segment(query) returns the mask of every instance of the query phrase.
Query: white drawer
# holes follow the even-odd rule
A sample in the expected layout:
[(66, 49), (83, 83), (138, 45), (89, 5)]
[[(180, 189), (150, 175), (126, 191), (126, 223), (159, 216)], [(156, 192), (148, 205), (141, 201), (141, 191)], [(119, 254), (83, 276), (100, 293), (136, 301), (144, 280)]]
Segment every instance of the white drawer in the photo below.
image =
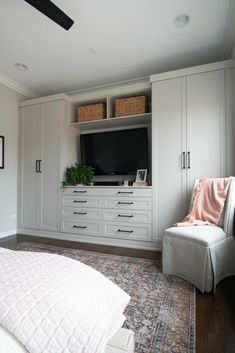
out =
[(98, 197), (94, 196), (95, 197), (89, 196), (79, 196), (75, 195), (77, 196), (63, 196), (61, 202), (62, 206), (70, 206), (82, 208), (90, 208), (88, 207), (94, 208), (98, 208), (102, 207), (102, 197)]
[(62, 195), (76, 195), (87, 196), (85, 195), (91, 196), (95, 195), (98, 196), (102, 196), (102, 191), (100, 188), (88, 187), (67, 187), (62, 189)]
[(131, 210), (131, 212), (127, 210), (113, 209), (104, 209), (103, 212), (103, 219), (109, 221), (123, 222), (134, 223), (151, 223), (151, 211), (141, 211)]
[(66, 207), (61, 209), (61, 217), (64, 218), (69, 218), (75, 220), (91, 219), (92, 220), (101, 219), (102, 215), (102, 210), (97, 208), (88, 208), (86, 209), (82, 208), (70, 207)]
[(101, 222), (82, 221), (72, 221), (62, 220), (61, 225), (61, 231), (63, 232), (80, 234), (93, 235), (100, 235), (101, 226)]
[(131, 209), (138, 210), (151, 210), (152, 208), (152, 199), (150, 198), (138, 198), (132, 197), (134, 198), (128, 197), (104, 197), (103, 200), (103, 208), (113, 208), (126, 209), (133, 210)]
[(151, 241), (151, 226), (152, 225), (148, 224), (143, 225), (139, 224), (132, 225), (128, 224), (111, 222), (104, 222), (103, 225), (103, 235), (107, 237), (126, 239), (132, 240), (147, 241)]
[(129, 197), (135, 196), (133, 197), (151, 197), (152, 195), (152, 189), (148, 189), (144, 188), (145, 189), (139, 188), (125, 187), (127, 188), (108, 188), (103, 190), (103, 195), (106, 196), (114, 196), (121, 197), (119, 196)]

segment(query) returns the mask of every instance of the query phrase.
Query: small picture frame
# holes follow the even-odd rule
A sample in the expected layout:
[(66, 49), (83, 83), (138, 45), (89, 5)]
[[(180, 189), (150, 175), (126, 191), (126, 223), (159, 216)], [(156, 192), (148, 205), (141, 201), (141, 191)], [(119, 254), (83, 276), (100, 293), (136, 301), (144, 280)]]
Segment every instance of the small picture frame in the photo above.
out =
[(4, 140), (5, 140), (4, 136), (0, 136), (0, 169), (4, 169)]
[(147, 169), (138, 169), (137, 171), (136, 178), (136, 182), (146, 182), (147, 174)]

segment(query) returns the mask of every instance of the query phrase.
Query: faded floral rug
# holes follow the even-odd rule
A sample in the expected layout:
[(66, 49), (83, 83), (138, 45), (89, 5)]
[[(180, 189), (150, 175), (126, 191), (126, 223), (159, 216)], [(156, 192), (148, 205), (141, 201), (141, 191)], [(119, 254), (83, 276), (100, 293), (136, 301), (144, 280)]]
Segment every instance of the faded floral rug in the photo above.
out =
[(94, 268), (99, 271), (127, 292), (131, 297), (131, 301), (124, 313), (127, 319), (124, 326), (134, 331), (136, 340), (135, 353), (195, 353), (195, 289), (190, 283), (170, 275), (163, 275), (161, 272), (161, 264), (159, 260), (154, 260), (120, 256), (67, 248), (59, 247), (28, 242), (22, 242), (17, 245), (17, 250), (34, 251), (40, 251), (60, 254), (80, 261)]

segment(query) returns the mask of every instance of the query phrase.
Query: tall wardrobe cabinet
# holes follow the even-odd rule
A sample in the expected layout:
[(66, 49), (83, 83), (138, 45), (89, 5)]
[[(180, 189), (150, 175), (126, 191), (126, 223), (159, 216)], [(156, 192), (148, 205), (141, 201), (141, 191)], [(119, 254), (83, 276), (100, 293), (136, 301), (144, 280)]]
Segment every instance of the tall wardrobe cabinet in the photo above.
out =
[[(59, 222), (58, 201), (60, 185), (63, 175), (64, 167), (75, 160), (74, 155), (65, 156), (64, 148), (68, 149), (68, 143), (65, 139), (68, 128), (67, 120), (68, 110), (68, 104), (64, 99), (41, 102), (32, 104), (31, 100), (28, 106), (26, 102), (20, 109), (19, 162), (19, 217), (18, 222), (20, 228), (26, 228), (53, 231), (59, 231)], [(71, 139), (71, 144), (74, 139)]]
[(181, 70), (166, 76), (162, 74), (152, 76), (152, 154), (153, 162), (152, 166), (153, 180), (153, 217), (154, 221), (153, 228), (153, 236), (156, 241), (161, 241), (165, 229), (172, 226), (176, 222), (182, 220), (187, 214), (190, 202), (194, 180), (203, 177), (227, 177), (231, 169), (227, 164), (227, 146), (229, 142), (228, 134), (231, 124), (227, 99), (229, 86), (228, 82), (231, 70), (218, 67), (209, 70), (204, 72), (201, 66), (198, 73), (196, 69)]

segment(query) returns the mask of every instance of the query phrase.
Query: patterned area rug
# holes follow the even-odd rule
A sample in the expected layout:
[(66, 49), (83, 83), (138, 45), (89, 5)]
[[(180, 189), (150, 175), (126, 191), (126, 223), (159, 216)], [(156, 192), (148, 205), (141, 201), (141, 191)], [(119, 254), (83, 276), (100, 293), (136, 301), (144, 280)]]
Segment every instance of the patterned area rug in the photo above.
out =
[(160, 261), (119, 256), (74, 249), (58, 247), (27, 242), (18, 243), (17, 249), (28, 251), (40, 251), (60, 254), (80, 261), (98, 270), (128, 293), (131, 297), (131, 301), (124, 313), (127, 319), (124, 326), (135, 332), (136, 344), (135, 353), (195, 353), (195, 288), (187, 282), (176, 277), (163, 275), (161, 272), (161, 266)]

